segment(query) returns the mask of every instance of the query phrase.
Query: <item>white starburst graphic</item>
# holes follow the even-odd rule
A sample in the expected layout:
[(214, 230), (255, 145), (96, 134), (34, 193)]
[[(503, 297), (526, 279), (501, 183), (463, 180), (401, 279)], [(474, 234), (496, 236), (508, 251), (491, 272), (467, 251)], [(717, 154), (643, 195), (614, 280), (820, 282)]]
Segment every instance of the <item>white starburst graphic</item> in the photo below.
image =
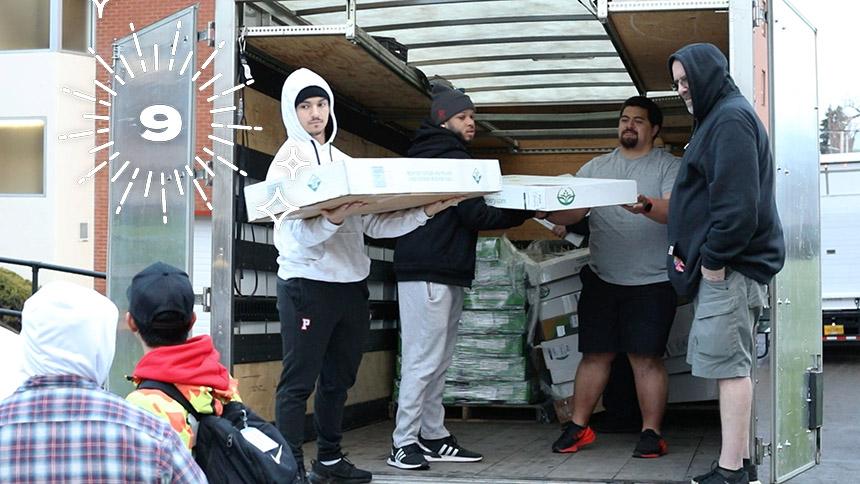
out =
[[(294, 206), (285, 198), (280, 189), (280, 186), (276, 186), (273, 196), (264, 204), (256, 207), (257, 211), (269, 217), (274, 223), (276, 231), (284, 219), (291, 213), (299, 209), (299, 207)], [(286, 209), (278, 215), (278, 213), (282, 207)]]
[(273, 163), (276, 165), (286, 168), (290, 172), (289, 176), (290, 180), (295, 180), (298, 171), (302, 168), (311, 166), (310, 162), (301, 159), (298, 153), (298, 148), (295, 146), (288, 146), (288, 154), (286, 160), (278, 160)]
[[(87, 49), (100, 66), (121, 86), (131, 85), (149, 72), (158, 71), (164, 67), (159, 57), (169, 52), (167, 71), (176, 72), (180, 78), (191, 73), (195, 66), (190, 66), (193, 55), (193, 48), (177, 57), (182, 21), (177, 21), (172, 43), (168, 46), (153, 45), (151, 56), (144, 56), (133, 22), (129, 24), (137, 56), (132, 62), (120, 53), (118, 58), (129, 78), (124, 79), (92, 48)], [(213, 207), (196, 177), (192, 167), (194, 162), (176, 166), (171, 172), (147, 170), (147, 160), (125, 160), (109, 182), (115, 183), (131, 164), (133, 173), (115, 211), (119, 215), (141, 171), (147, 172), (143, 196), (148, 199), (154, 172), (160, 182), (162, 214), (162, 223), (167, 224), (167, 191), (169, 187), (168, 178), (174, 177), (179, 196), (185, 196), (179, 174), (183, 170), (191, 179), (199, 196), (210, 211)], [(140, 114), (140, 122), (148, 129), (140, 135), (148, 142), (157, 143), (173, 140), (186, 128), (178, 111), (171, 106), (156, 103), (145, 107)], [(100, 153), (113, 147), (113, 153), (78, 180), (78, 185), (90, 180), (102, 169), (113, 164), (122, 154), (116, 149), (122, 147), (113, 138), (109, 127), (58, 135), (60, 140), (69, 140), (108, 134), (108, 142), (90, 149), (89, 153), (98, 157)], [(94, 78), (96, 89), (107, 94), (107, 101), (67, 87), (61, 87), (62, 92), (84, 101), (110, 108), (114, 99), (119, 95), (114, 89)], [(203, 147), (203, 152), (211, 158), (211, 163), (220, 162), (243, 177), (248, 175), (223, 156), (216, 155), (211, 147)], [(203, 72), (223, 49), (226, 44), (223, 40), (193, 74), (190, 81), (197, 83)], [(236, 131), (262, 131), (262, 127), (219, 122), (212, 121), (211, 128), (224, 128)], [(254, 79), (249, 79), (206, 99), (210, 104), (220, 97), (230, 95), (254, 83)], [(211, 178), (216, 175), (209, 165), (199, 154), (195, 154), (194, 160)], [(197, 92), (203, 92), (223, 76), (217, 72), (213, 77), (197, 86)], [(223, 108), (209, 110), (213, 118), (222, 113), (235, 114), (236, 105)], [(110, 116), (101, 116), (94, 113), (83, 114), (83, 119), (98, 121), (110, 121)], [(233, 148), (232, 141), (208, 134), (207, 138), (213, 143), (219, 143)], [(109, 0), (102, 1), (93, 0), (101, 19), (104, 6)]]

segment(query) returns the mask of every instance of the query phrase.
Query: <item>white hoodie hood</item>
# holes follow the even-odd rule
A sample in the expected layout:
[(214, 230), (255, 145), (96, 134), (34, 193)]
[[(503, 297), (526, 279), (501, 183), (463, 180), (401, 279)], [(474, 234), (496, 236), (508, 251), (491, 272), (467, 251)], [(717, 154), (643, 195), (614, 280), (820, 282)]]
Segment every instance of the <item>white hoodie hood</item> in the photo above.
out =
[(287, 77), (282, 90), (281, 104), (282, 116), (288, 138), (300, 145), (306, 145), (311, 141), (320, 146), (316, 141), (301, 125), (298, 119), (295, 107), (296, 98), (302, 89), (312, 86), (320, 87), (328, 94), (330, 111), (329, 118), (329, 124), (331, 131), (323, 145), (331, 143), (335, 139), (337, 132), (337, 124), (334, 112), (334, 96), (329, 84), (320, 76), (307, 68), (300, 68)]
[[(279, 267), (278, 275), (281, 279), (302, 278), (319, 281), (340, 283), (361, 281), (369, 276), (370, 262), (364, 246), (364, 234), (377, 238), (394, 238), (409, 232), (426, 222), (427, 217), (422, 207), (410, 210), (376, 215), (354, 215), (349, 217), (340, 225), (331, 224), (325, 217), (319, 216), (307, 219), (284, 220), (275, 231), (274, 241), (279, 253), (278, 261)], [(296, 156), (311, 166), (322, 165), (351, 158), (331, 145), (337, 133), (337, 125), (334, 113), (334, 97), (329, 85), (322, 77), (308, 69), (302, 68), (290, 74), (283, 85), (281, 102), (282, 115), (288, 138), (275, 155), (265, 179), (270, 180), (290, 175), (287, 162), (291, 156)], [(324, 90), (329, 96), (330, 115), (329, 120), (330, 131), (325, 143), (320, 144), (301, 126), (295, 108), (295, 101), (300, 91), (311, 86), (316, 86)]]
[(114, 357), (118, 316), (118, 309), (110, 300), (91, 289), (66, 282), (52, 282), (45, 285), (25, 302), (22, 314), (22, 331), (20, 335), (24, 356), (22, 371), (27, 378), (43, 375), (76, 375), (90, 379), (101, 385), (106, 381)]

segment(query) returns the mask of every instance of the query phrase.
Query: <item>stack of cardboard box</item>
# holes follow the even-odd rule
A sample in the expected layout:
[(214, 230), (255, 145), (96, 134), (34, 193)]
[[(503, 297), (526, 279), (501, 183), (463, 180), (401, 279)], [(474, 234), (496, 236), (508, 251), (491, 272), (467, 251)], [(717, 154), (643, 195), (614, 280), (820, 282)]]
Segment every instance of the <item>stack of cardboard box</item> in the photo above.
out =
[(578, 349), (578, 325), (577, 308), (582, 285), (579, 275), (581, 269), (589, 262), (589, 249), (564, 250), (561, 246), (561, 241), (547, 241), (523, 251), (527, 259), (525, 266), (529, 288), (527, 292), (530, 305), (530, 318), (536, 329), (535, 333), (541, 341), (533, 345), (540, 348), (548, 376), (542, 383), (543, 390), (554, 400), (559, 420), (569, 419), (567, 412), (571, 405), (575, 373), (582, 356)]

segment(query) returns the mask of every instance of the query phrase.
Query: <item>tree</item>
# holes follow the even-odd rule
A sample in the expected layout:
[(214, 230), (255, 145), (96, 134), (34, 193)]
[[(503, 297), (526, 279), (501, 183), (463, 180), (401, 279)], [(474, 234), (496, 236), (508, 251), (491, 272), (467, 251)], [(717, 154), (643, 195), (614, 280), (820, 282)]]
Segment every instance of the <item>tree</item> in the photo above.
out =
[(849, 102), (844, 108), (840, 105), (835, 107), (829, 106), (824, 118), (821, 122), (820, 127), (820, 152), (823, 154), (831, 153), (852, 152), (854, 148), (854, 142), (859, 130), (855, 126), (855, 120), (860, 118), (860, 109), (854, 106), (853, 102)]
[[(6, 269), (0, 268), (0, 307), (7, 309), (18, 310), (22, 310), (24, 302), (31, 294), (32, 289), (29, 281)], [(21, 328), (21, 323), (20, 318), (12, 316), (0, 316), (0, 324), (18, 333)]]

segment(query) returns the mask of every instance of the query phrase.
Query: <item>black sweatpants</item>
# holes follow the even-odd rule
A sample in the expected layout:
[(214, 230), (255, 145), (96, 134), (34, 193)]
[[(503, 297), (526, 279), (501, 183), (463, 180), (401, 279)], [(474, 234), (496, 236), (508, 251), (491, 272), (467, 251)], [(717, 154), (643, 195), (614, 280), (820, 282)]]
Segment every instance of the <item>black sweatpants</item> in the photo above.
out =
[(314, 404), (314, 422), (317, 433), (318, 460), (332, 460), (341, 457), (341, 429), (344, 406), (347, 398), (347, 391), (354, 384), (369, 330), (369, 318), (368, 291), (366, 281), (350, 283), (333, 283), (297, 278), (286, 280), (278, 279), (277, 300), (281, 327), (283, 358), (283, 368), (276, 394), (276, 425), (290, 445), (297, 462), (302, 462), (303, 456), (304, 425), (307, 401), (318, 380)]

